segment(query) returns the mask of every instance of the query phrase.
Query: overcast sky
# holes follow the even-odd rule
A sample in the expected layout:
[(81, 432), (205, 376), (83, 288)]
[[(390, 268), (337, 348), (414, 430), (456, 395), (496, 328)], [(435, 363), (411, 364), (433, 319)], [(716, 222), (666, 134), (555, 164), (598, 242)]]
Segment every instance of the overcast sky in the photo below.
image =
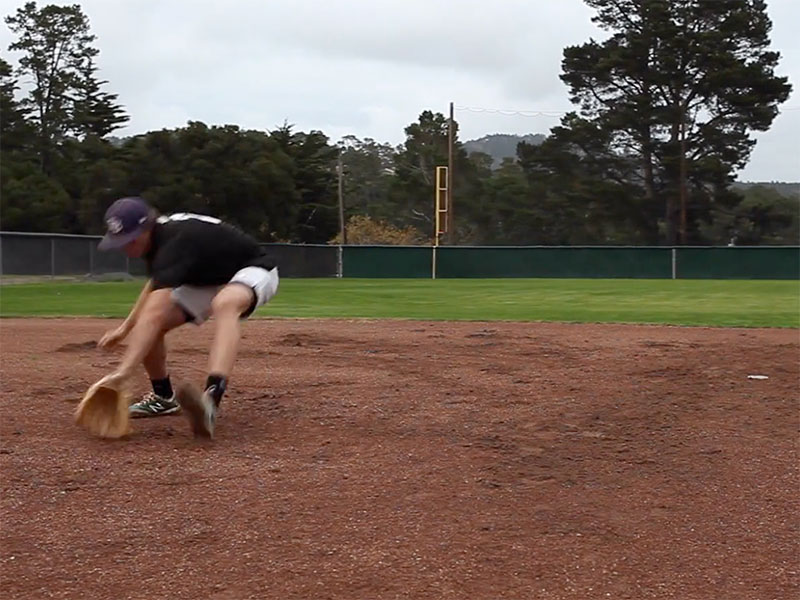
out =
[[(494, 133), (547, 133), (559, 120), (559, 112), (571, 110), (565, 85), (558, 79), (563, 47), (605, 37), (590, 21), (593, 11), (578, 0), (72, 0), (81, 5), (97, 38), (99, 76), (109, 82), (104, 90), (118, 94), (130, 117), (129, 125), (116, 135), (130, 135), (163, 128), (181, 127), (190, 119), (212, 124), (235, 124), (248, 129), (271, 130), (288, 121), (301, 131), (321, 130), (335, 142), (346, 134), (397, 144), (404, 140), (404, 128), (427, 109), (447, 113), (449, 102), (454, 102), (463, 141)], [(768, 133), (757, 134), (758, 143), (740, 179), (755, 181), (800, 181), (800, 37), (800, 0), (766, 0), (773, 24), (772, 47), (783, 55), (777, 74), (788, 76), (796, 89)], [(13, 63), (15, 55), (6, 52), (13, 36), (4, 23), (0, 28), (0, 47)], [(3, 16), (13, 13), (24, 1), (2, 0)]]

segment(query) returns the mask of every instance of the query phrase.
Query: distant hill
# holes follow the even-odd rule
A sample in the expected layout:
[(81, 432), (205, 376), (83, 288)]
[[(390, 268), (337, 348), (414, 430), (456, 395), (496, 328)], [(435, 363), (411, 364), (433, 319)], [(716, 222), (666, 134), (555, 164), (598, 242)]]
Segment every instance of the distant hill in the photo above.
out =
[(756, 186), (762, 186), (768, 188), (773, 189), (782, 195), (792, 198), (800, 198), (800, 182), (734, 182), (731, 187), (734, 189), (745, 189)]
[(508, 134), (491, 134), (477, 139), (468, 141), (463, 144), (465, 149), (468, 153), (477, 152), (485, 153), (493, 158), (493, 167), (497, 167), (501, 164), (503, 159), (508, 157), (515, 158), (517, 146), (520, 142), (524, 142), (534, 145), (541, 144), (547, 136), (540, 134), (514, 135)]
[(130, 139), (130, 137), (125, 137), (109, 136), (106, 138), (110, 144), (116, 148), (122, 147), (124, 143)]

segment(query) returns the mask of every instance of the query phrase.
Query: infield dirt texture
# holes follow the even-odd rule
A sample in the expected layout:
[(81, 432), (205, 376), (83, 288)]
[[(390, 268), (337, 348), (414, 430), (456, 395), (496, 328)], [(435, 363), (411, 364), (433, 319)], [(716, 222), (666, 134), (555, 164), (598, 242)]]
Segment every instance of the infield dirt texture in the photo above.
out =
[[(649, 599), (788, 599), (800, 596), (800, 479), (798, 475), (798, 394), (800, 346), (797, 329), (726, 329), (614, 325), (344, 320), (258, 320), (244, 324), (243, 346), (211, 445), (194, 441), (182, 416), (134, 421), (135, 434), (123, 442), (92, 439), (72, 423), (76, 403), (90, 384), (113, 368), (121, 354), (99, 352), (93, 342), (119, 321), (98, 319), (1, 319), (0, 418), (0, 598), (187, 599)], [(213, 327), (182, 329), (168, 337), (172, 378), (202, 382)], [(142, 373), (139, 391), (149, 388)]]

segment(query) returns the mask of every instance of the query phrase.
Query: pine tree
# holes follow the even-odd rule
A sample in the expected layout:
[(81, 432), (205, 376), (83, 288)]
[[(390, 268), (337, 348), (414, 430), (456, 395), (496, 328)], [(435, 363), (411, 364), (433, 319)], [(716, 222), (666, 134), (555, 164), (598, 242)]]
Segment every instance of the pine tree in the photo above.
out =
[(107, 81), (98, 79), (95, 74), (97, 69), (91, 58), (82, 69), (76, 82), (71, 128), (74, 133), (81, 137), (92, 135), (102, 138), (124, 125), (129, 119), (124, 110), (117, 102), (118, 95), (104, 92), (100, 89)]
[(72, 133), (103, 132), (107, 134), (126, 120), (120, 107), (115, 104), (116, 95), (100, 93), (99, 87), (104, 82), (98, 82), (94, 75), (94, 60), (99, 51), (91, 45), (96, 37), (90, 33), (89, 20), (78, 5), (63, 6), (49, 5), (39, 9), (35, 2), (28, 2), (5, 20), (10, 29), (19, 38), (8, 47), (22, 53), (17, 72), (32, 79), (33, 87), (21, 105), (31, 111), (31, 122), (37, 131), (37, 150), (42, 172), (49, 175), (53, 170), (54, 159), (63, 140)]
[(605, 146), (594, 154), (601, 160), (625, 159), (634, 161), (635, 168), (628, 177), (642, 188), (646, 201), (664, 206), (662, 226), (667, 243), (688, 243), (695, 220), (713, 205), (715, 189), (723, 193), (732, 179), (732, 173), (746, 164), (755, 143), (749, 132), (767, 130), (792, 89), (786, 78), (773, 74), (781, 55), (768, 49), (771, 25), (764, 0), (585, 0), (599, 12), (593, 21), (612, 34), (607, 40), (564, 49), (562, 80), (569, 86), (572, 99), (581, 106), (582, 120), (571, 114), (565, 121), (565, 134), (572, 134), (571, 123), (589, 122), (609, 137)]

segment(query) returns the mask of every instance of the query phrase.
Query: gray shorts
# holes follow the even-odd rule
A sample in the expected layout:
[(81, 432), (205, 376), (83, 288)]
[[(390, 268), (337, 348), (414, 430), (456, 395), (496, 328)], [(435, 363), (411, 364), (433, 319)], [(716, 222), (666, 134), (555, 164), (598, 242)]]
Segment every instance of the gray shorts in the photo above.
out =
[[(225, 285), (204, 287), (183, 285), (172, 290), (171, 296), (174, 302), (183, 309), (195, 324), (201, 324), (209, 318), (213, 299)], [(246, 312), (243, 317), (249, 316), (254, 310), (270, 301), (277, 292), (279, 281), (278, 269), (267, 270), (259, 267), (246, 267), (234, 274), (229, 283), (241, 283), (251, 288), (255, 294), (255, 303), (250, 311)]]

